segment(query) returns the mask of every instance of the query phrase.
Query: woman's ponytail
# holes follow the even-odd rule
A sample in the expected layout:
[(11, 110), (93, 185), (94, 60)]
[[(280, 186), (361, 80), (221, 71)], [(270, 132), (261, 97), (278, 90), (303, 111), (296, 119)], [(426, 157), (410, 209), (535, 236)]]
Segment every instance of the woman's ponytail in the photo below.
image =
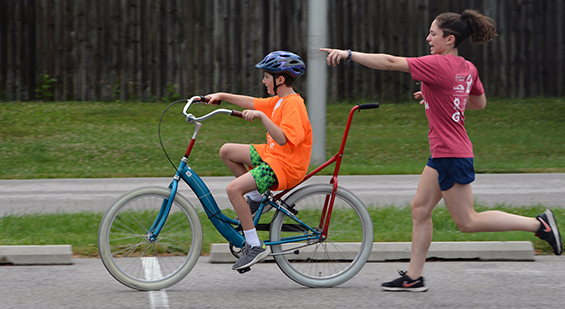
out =
[(461, 14), (461, 18), (466, 21), (471, 28), (471, 34), (472, 42), (476, 44), (482, 44), (493, 40), (496, 35), (497, 37), (496, 28), (496, 22), (489, 17), (483, 15), (474, 10), (467, 9)]
[(437, 16), (436, 19), (439, 28), (442, 29), (444, 36), (453, 35), (455, 36), (455, 42), (454, 47), (456, 48), (470, 37), (472, 38), (472, 42), (476, 44), (482, 44), (489, 41), (492, 41), (494, 37), (498, 35), (496, 32), (496, 24), (494, 20), (489, 17), (485, 16), (474, 10), (467, 9), (462, 14), (452, 13), (444, 13)]

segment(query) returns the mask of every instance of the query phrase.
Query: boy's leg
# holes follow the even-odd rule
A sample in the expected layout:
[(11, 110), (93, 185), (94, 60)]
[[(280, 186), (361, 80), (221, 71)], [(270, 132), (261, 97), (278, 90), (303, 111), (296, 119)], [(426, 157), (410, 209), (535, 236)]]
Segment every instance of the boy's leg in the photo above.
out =
[(245, 243), (242, 249), (242, 254), (238, 261), (231, 267), (235, 270), (239, 270), (247, 268), (268, 256), (268, 252), (265, 246), (258, 236), (253, 221), (251, 211), (243, 195), (247, 192), (258, 189), (256, 183), (251, 173), (247, 172), (234, 180), (229, 184), (226, 191), (231, 202), (241, 223), (245, 237)]
[(244, 230), (249, 230), (254, 228), (252, 216), (250, 208), (247, 202), (244, 197), (244, 194), (250, 191), (258, 189), (255, 180), (251, 174), (247, 172), (234, 180), (228, 184), (226, 191), (229, 199), (232, 204)]
[(250, 152), (250, 145), (242, 144), (237, 144), (227, 143), (222, 146), (219, 153), (221, 158), (224, 163), (233, 174), (236, 178), (248, 172), (247, 166), (252, 166)]
[[(247, 166), (253, 166), (251, 158), (250, 149), (250, 145), (240, 144), (235, 144), (227, 143), (222, 146), (220, 150), (220, 157), (225, 164), (228, 168), (233, 173), (236, 178), (244, 174), (248, 171)], [(255, 189), (251, 191), (246, 193), (251, 200), (255, 202), (260, 202), (263, 196)]]
[[(244, 194), (258, 190), (257, 180), (248, 170), (247, 166), (258, 166), (252, 171), (259, 170), (261, 174), (265, 168), (260, 164), (262, 161), (252, 146), (239, 144), (228, 144), (222, 146), (220, 150), (220, 156), (223, 161), (230, 170), (236, 177), (228, 186), (226, 190), (229, 199), (238, 217), (244, 232), (245, 242), (242, 248), (242, 254), (238, 261), (231, 267), (235, 270), (242, 271), (268, 256), (268, 252), (264, 244), (258, 237), (253, 221), (250, 205), (244, 198)], [(276, 178), (269, 178), (267, 173), (267, 178), (261, 178), (261, 188), (264, 185), (271, 186), (271, 182), (276, 181)], [(270, 172), (273, 171), (265, 164)]]

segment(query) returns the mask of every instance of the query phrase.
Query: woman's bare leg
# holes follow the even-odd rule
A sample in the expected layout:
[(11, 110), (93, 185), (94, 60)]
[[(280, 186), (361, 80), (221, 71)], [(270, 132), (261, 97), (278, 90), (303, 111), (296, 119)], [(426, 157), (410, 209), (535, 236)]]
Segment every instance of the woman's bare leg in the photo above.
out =
[(433, 224), (431, 216), (434, 208), (442, 197), (438, 181), (438, 174), (436, 170), (426, 165), (423, 172), (418, 185), (417, 192), (411, 204), (413, 225), (412, 236), (412, 247), (409, 268), (406, 274), (411, 278), (416, 279), (422, 276), (424, 266), (429, 248), (431, 244), (433, 236)]
[(474, 208), (472, 189), (470, 184), (463, 185), (455, 183), (453, 187), (447, 190), (442, 192), (447, 208), (460, 231), (465, 233), (486, 232), (515, 231), (523, 231), (536, 232), (541, 223), (535, 218), (526, 217), (495, 210), (477, 213)]

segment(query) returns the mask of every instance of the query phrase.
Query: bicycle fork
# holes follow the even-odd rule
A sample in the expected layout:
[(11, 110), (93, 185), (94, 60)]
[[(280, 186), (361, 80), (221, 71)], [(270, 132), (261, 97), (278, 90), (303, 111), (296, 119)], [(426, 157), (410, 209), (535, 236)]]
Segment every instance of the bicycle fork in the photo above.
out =
[(170, 212), (173, 201), (178, 189), (178, 179), (176, 175), (174, 179), (169, 186), (171, 193), (168, 199), (163, 200), (159, 213), (156, 218), (152, 225), (148, 231), (146, 237), (149, 242), (156, 242), (159, 235), (167, 219)]

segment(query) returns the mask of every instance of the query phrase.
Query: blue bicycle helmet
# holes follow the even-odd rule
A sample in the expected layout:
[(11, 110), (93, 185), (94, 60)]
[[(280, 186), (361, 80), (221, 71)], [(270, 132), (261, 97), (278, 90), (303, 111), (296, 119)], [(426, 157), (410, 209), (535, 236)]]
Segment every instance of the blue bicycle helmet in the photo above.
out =
[(305, 73), (305, 64), (301, 57), (291, 52), (285, 51), (275, 51), (268, 54), (262, 61), (258, 63), (255, 67), (259, 68), (274, 74), (287, 73), (294, 78), (301, 75)]

